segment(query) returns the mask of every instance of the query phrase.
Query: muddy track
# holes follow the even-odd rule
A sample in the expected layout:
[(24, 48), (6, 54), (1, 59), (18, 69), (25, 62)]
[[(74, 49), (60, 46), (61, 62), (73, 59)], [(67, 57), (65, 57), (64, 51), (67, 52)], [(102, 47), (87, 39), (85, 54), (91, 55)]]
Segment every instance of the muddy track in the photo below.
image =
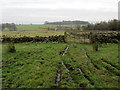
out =
[[(85, 74), (84, 70), (81, 68), (73, 68), (69, 66), (72, 66), (67, 64), (63, 61), (61, 61), (61, 63), (64, 67), (68, 73), (68, 75), (69, 75), (71, 80), (73, 81), (71, 82), (78, 84), (76, 83), (80, 83), (77, 81), (73, 79), (75, 78), (72, 78), (71, 73), (71, 72), (76, 70), (79, 71), (79, 74), (77, 74), (78, 76), (82, 73), (84, 77), (88, 80), (91, 85), (94, 86), (94, 84), (93, 80), (91, 80), (89, 76)], [(68, 45), (64, 50), (64, 52), (63, 50), (61, 56), (63, 56), (68, 52), (66, 51), (70, 48), (69, 47)], [(86, 58), (90, 58), (89, 57), (85, 51)], [(80, 86), (80, 88), (85, 88), (81, 86)], [(94, 66), (95, 66), (95, 65), (94, 64)]]
[[(66, 70), (67, 71), (71, 81), (76, 84), (77, 83), (72, 77), (70, 73), (71, 72), (70, 69), (67, 68), (67, 64), (64, 63), (64, 61), (61, 61), (61, 64)], [(67, 52), (70, 47), (69, 44), (64, 50), (64, 51), (61, 56), (63, 57)]]
[(58, 70), (57, 73), (56, 81), (55, 82), (55, 86), (58, 87), (59, 87), (61, 79), (61, 70)]
[[(82, 49), (85, 53), (86, 58), (88, 58), (94, 66), (95, 68), (99, 69), (101, 68), (97, 66), (97, 64), (96, 66), (94, 62), (91, 61), (93, 61), (87, 53), (85, 49), (83, 47)], [(113, 71), (112, 68), (111, 68), (107, 66), (102, 66), (111, 73), (116, 74), (114, 75), (120, 76), (119, 72)], [(116, 69), (117, 69), (117, 68), (108, 63), (106, 62), (108, 61), (103, 60), (104, 63), (106, 63)]]
[(90, 61), (96, 69), (100, 69), (101, 68), (97, 66), (90, 57), (87, 53), (85, 49), (83, 48), (81, 49), (84, 51), (86, 58), (90, 60)]
[(104, 59), (102, 58), (101, 60), (106, 63), (119, 70), (120, 70), (120, 67), (117, 66)]
[(74, 82), (74, 81), (70, 74), (70, 70), (66, 67), (65, 63), (62, 61), (61, 63), (67, 71), (69, 75), (71, 80)]
[[(58, 73), (55, 85), (58, 86), (60, 85), (61, 77), (62, 71), (61, 70), (57, 70), (59, 71), (56, 73)], [(70, 79), (74, 84), (75, 82), (71, 76), (70, 73), (69, 69), (67, 68), (64, 62), (65, 61), (61, 61), (61, 65), (65, 68), (69, 76)], [(60, 54), (62, 57), (66, 54), (68, 49), (69, 49), (69, 45), (63, 50), (65, 51), (60, 52)]]
[[(120, 73), (114, 70), (114, 67), (107, 66), (105, 65), (106, 66), (102, 66), (111, 73), (115, 75), (120, 76)], [(101, 62), (104, 64), (106, 62)], [(110, 65), (109, 63), (108, 65)], [(115, 67), (115, 69), (116, 69), (116, 68)]]
[[(67, 49), (68, 50), (70, 46), (68, 45), (64, 50), (61, 56), (62, 56), (66, 55), (64, 54), (67, 53)], [(61, 60), (61, 63), (68, 72), (69, 72), (69, 71), (65, 65), (63, 60), (62, 62)]]
[(85, 74), (84, 70), (82, 68), (78, 68), (80, 72), (81, 72), (85, 75), (83, 76), (88, 80), (90, 84), (94, 86), (94, 81), (93, 80), (89, 78), (89, 76)]
[[(75, 71), (79, 71), (79, 75), (77, 72), (77, 76), (80, 76), (81, 72), (82, 73), (84, 77), (88, 80), (91, 85), (94, 86), (94, 81), (90, 79), (90, 77), (89, 76), (85, 74), (84, 70), (81, 68), (72, 68), (71, 65), (66, 64), (64, 63), (65, 66), (69, 72), (70, 75), (71, 72), (77, 70)], [(74, 82), (74, 83), (78, 83), (78, 81), (74, 80), (72, 77), (71, 75), (71, 77)], [(83, 88), (85, 87), (80, 87)], [(69, 69), (69, 67), (70, 67), (70, 68)]]
[(64, 51), (62, 55), (63, 56), (67, 53), (67, 49), (68, 50), (70, 46), (68, 45), (64, 50)]
[[(87, 79), (92, 86), (94, 85), (94, 82), (89, 78), (89, 76), (86, 75), (81, 68), (72, 68), (72, 67), (70, 67), (71, 65), (69, 65), (64, 63), (64, 65), (68, 72), (69, 71), (69, 75), (70, 76), (73, 83), (75, 83), (78, 84), (80, 82), (76, 80), (72, 77), (71, 72), (76, 70), (76, 71), (79, 71), (80, 72), (74, 75), (80, 76), (80, 74), (82, 73), (84, 77)], [(82, 84), (80, 84), (80, 86), (79, 86), (80, 88), (85, 88), (86, 86), (81, 86)], [(68, 66), (69, 66), (69, 67)], [(70, 67), (70, 68), (69, 67)]]
[[(56, 77), (55, 81), (55, 85), (51, 88), (58, 88), (60, 86), (61, 76), (62, 72), (60, 68), (58, 68)], [(66, 53), (67, 53), (68, 48), (69, 50), (69, 44), (64, 50), (59, 53), (59, 55), (64, 56), (65, 54)], [(69, 75), (69, 71), (66, 67), (63, 61), (61, 61), (61, 65), (64, 66), (64, 67), (67, 71)], [(70, 79), (72, 80), (71, 76)]]

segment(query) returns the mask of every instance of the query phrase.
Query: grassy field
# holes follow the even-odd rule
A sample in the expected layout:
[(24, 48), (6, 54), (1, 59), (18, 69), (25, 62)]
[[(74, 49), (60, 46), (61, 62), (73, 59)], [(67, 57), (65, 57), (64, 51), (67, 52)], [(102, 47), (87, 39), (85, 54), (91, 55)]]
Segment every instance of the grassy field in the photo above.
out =
[[(7, 52), (7, 48), (9, 44), (3, 43), (3, 45), (0, 44), (0, 46), (4, 46), (0, 49), (2, 52), (2, 48), (3, 49), (2, 56), (2, 80), (3, 88), (53, 88), (57, 87), (64, 88), (119, 88), (118, 81), (120, 74), (120, 67), (118, 63), (118, 57), (119, 59), (118, 50), (118, 45), (116, 44), (103, 44), (99, 46), (99, 50), (97, 52), (93, 51), (93, 47), (91, 44), (87, 44), (69, 43), (71, 42), (65, 43), (58, 43), (54, 42), (54, 43), (27, 42), (25, 43), (15, 43), (16, 50), (17, 51), (13, 53)], [(56, 31), (48, 30), (48, 28), (54, 28), (58, 25), (17, 25), (17, 31), (8, 31), (6, 30), (2, 32), (2, 35), (4, 35), (8, 37), (20, 37), (27, 36), (31, 37), (40, 36), (46, 37), (44, 36), (64, 35), (64, 31)], [(76, 37), (77, 38), (72, 41), (80, 42), (80, 39)], [(74, 25), (65, 25), (63, 26), (72, 27), (77, 27)], [(73, 39), (69, 37), (67, 37), (68, 41)], [(83, 40), (84, 42), (84, 37)]]
[(13, 31), (5, 30), (2, 32), (2, 35), (9, 37), (20, 37), (27, 36), (31, 37), (40, 36), (45, 36), (43, 37), (48, 36), (63, 35), (64, 33), (64, 31), (54, 31), (48, 30), (48, 27), (55, 27), (55, 26), (41, 25), (17, 25), (17, 31)]
[[(58, 25), (16, 25), (18, 31), (19, 30), (38, 30), (42, 29), (55, 28), (58, 26), (60, 26)], [(75, 28), (77, 25), (60, 25), (61, 26), (66, 27), (64, 26), (69, 27)], [(87, 26), (85, 25), (79, 25), (82, 26)]]
[[(6, 44), (3, 44), (3, 68), (2, 66), (3, 72), (3, 88), (50, 88), (55, 87), (57, 81), (56, 79), (59, 75), (58, 71), (60, 71), (60, 81), (58, 82), (58, 86), (62, 88), (113, 88), (118, 88), (119, 69), (120, 69), (118, 62), (118, 46), (119, 45), (115, 44), (102, 45), (97, 52), (93, 51), (92, 46), (93, 45), (87, 44), (67, 43), (33, 43), (29, 42), (31, 43), (19, 43), (15, 44), (16, 49), (16, 53), (10, 53), (6, 52)], [(66, 47), (70, 47), (67, 51)], [(64, 54), (64, 50), (66, 50), (66, 53)]]
[(48, 29), (48, 27), (51, 28), (55, 28), (57, 26), (55, 25), (16, 25), (18, 31), (25, 30), (42, 30), (40, 29), (44, 30), (42, 29)]
[[(17, 29), (16, 31), (10, 31), (7, 29), (3, 30), (2, 35), (9, 37), (19, 37), (28, 36), (32, 37), (39, 36), (48, 36), (59, 35), (63, 35), (64, 33), (64, 31), (54, 31), (55, 28), (59, 25), (16, 25)], [(61, 25), (64, 26), (75, 28), (77, 26), (75, 25)], [(47, 30), (49, 29), (47, 28), (52, 28), (53, 30)], [(81, 26), (83, 26), (82, 24)]]
[[(2, 44), (0, 42), (0, 67), (2, 67)], [(2, 80), (2, 68), (0, 68), (0, 89), (2, 89), (2, 82), (1, 84)]]
[(49, 36), (62, 35), (64, 34), (64, 31), (44, 31), (46, 30), (42, 31), (43, 30), (39, 31), (35, 31), (31, 30), (32, 31), (7, 31), (6, 33), (6, 31), (1, 34), (4, 35), (8, 37), (21, 37), (25, 36), (30, 37), (41, 36), (46, 37), (44, 36)]

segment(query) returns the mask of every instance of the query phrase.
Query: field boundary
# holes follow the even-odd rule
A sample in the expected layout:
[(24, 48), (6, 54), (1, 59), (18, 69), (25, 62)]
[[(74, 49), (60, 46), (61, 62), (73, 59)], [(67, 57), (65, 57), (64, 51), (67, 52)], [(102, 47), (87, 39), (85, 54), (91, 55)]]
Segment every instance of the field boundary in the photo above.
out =
[(34, 37), (24, 37), (26, 36), (17, 38), (7, 37), (3, 37), (2, 40), (3, 44), (5, 42), (12, 42), (16, 43), (27, 42), (65, 42), (65, 40), (64, 35), (59, 35), (57, 36), (56, 34), (56, 36), (42, 37), (38, 36)]

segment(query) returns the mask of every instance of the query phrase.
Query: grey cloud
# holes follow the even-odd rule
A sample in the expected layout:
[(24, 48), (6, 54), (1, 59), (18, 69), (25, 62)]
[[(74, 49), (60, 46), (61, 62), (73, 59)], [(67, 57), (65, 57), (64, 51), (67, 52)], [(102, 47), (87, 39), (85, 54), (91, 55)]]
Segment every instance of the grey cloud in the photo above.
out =
[[(80, 1), (88, 3), (91, 2), (98, 2), (103, 3), (103, 5), (113, 6), (113, 7), (117, 8), (117, 4), (118, 0), (89, 0), (91, 1), (85, 0), (6, 0), (3, 2), (3, 6), (6, 5), (7, 7), (6, 9), (5, 6), (2, 10), (2, 18), (3, 22), (8, 22), (25, 23), (43, 23), (45, 21), (52, 21), (69, 20), (74, 20), (78, 19), (81, 20), (98, 21), (102, 20), (100, 21), (106, 20), (113, 19), (118, 17), (117, 10), (113, 9), (114, 10), (107, 8), (110, 10), (105, 10), (104, 6), (100, 6), (104, 8), (102, 8), (90, 10), (85, 9), (87, 8), (79, 9), (68, 9), (64, 8), (64, 9), (59, 8), (54, 10), (55, 9), (50, 9), (45, 7), (43, 8), (25, 8), (21, 5), (32, 4), (40, 3), (40, 5), (43, 4), (60, 3), (58, 2), (66, 3), (64, 2), (71, 3)], [(18, 5), (22, 7), (11, 7), (15, 5), (16, 6)]]
[(6, 20), (13, 22), (11, 21), (16, 21), (17, 23), (19, 22), (23, 22), (27, 23), (31, 22), (36, 23), (42, 23), (47, 20), (50, 21), (65, 20), (71, 20), (75, 19), (84, 20), (92, 20), (90, 21), (94, 20), (92, 21), (97, 20), (106, 20), (110, 19), (117, 18), (117, 12), (105, 12), (101, 10), (100, 11), (98, 10), (99, 11), (93, 10), (86, 10), (82, 9), (84, 10), (80, 9), (82, 10), (77, 9), (79, 10), (73, 9), (61, 9), (57, 10), (45, 9), (17, 9), (17, 11), (14, 7), (14, 9), (5, 10), (2, 14), (3, 18), (3, 21), (8, 21)]

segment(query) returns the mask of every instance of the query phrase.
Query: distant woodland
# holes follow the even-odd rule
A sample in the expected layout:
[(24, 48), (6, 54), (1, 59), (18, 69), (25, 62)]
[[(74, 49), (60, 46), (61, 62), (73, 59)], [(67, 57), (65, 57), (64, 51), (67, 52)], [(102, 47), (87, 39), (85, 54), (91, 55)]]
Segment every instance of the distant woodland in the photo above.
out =
[(68, 21), (56, 22), (49, 22), (47, 21), (43, 24), (48, 25), (88, 25), (90, 23), (87, 21)]
[(7, 29), (9, 29), (11, 31), (16, 31), (16, 29), (17, 29), (15, 24), (13, 23), (3, 23), (2, 26), (2, 30)]
[[(45, 25), (76, 25), (76, 29), (79, 30), (81, 30), (80, 28), (82, 28), (82, 30), (107, 30), (118, 31), (120, 30), (120, 20), (119, 20), (113, 19), (115, 20), (111, 20), (107, 22), (105, 21), (99, 23), (91, 24), (89, 22), (83, 21), (69, 21), (55, 22), (45, 22)], [(3, 23), (2, 26), (2, 30), (6, 30), (7, 29), (11, 31), (16, 31), (17, 29), (16, 25), (13, 23)], [(68, 30), (66, 27), (65, 30)], [(57, 27), (61, 29), (61, 28), (57, 26)], [(73, 30), (75, 29), (71, 29), (69, 30)], [(82, 25), (84, 26), (79, 26)]]
[(120, 20), (113, 19), (115, 20), (111, 20), (107, 22), (103, 21), (105, 22), (102, 22), (94, 24), (90, 24), (86, 26), (83, 26), (84, 30), (107, 30), (120, 31)]

